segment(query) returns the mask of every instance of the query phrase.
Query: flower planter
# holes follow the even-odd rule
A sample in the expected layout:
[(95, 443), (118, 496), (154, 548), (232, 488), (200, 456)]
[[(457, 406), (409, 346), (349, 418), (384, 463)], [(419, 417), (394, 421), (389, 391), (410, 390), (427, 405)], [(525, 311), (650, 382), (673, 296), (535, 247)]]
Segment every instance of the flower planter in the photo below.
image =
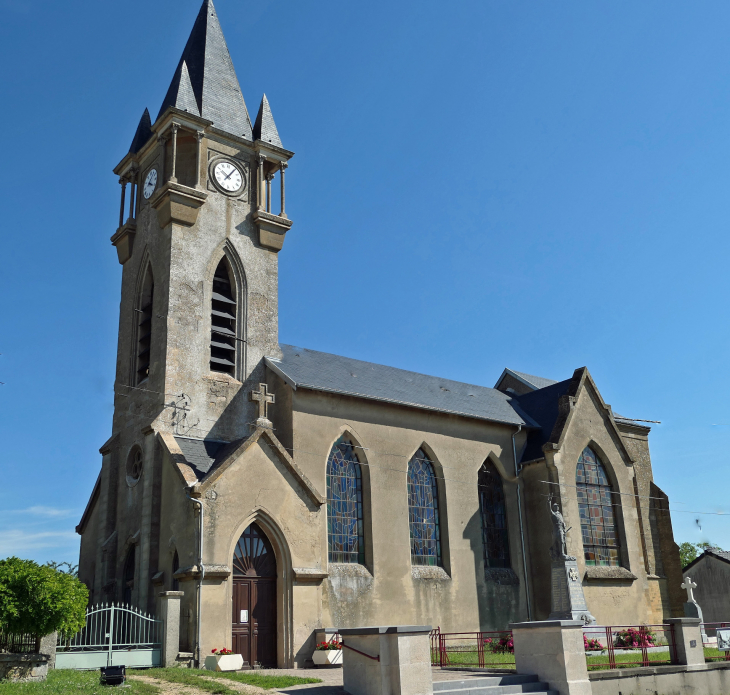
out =
[(316, 666), (320, 666), (331, 665), (342, 666), (342, 650), (315, 650), (313, 653), (312, 660)]
[(225, 655), (210, 655), (206, 657), (204, 665), (207, 670), (223, 672), (241, 670), (244, 662), (242, 654), (227, 654)]

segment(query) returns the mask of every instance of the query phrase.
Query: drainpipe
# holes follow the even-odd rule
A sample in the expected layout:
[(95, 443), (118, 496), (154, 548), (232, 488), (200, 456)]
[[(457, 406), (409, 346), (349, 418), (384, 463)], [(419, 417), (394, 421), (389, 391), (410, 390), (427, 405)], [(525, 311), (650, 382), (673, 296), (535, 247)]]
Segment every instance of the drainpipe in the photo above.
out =
[(517, 492), (518, 512), (523, 568), (524, 583), (528, 617), (528, 621), (532, 621), (531, 607), (526, 558), (522, 508), (520, 488), (520, 479), (521, 468), (517, 462), (515, 437), (522, 431), (522, 424), (519, 424), (517, 430), (512, 435), (512, 441), (513, 457), (515, 468), (515, 475), (517, 479)]
[(201, 644), (201, 626), (202, 622), (201, 618), (202, 602), (202, 587), (205, 571), (203, 560), (203, 533), (204, 527), (203, 523), (204, 519), (203, 505), (201, 501), (191, 497), (188, 490), (186, 490), (186, 496), (195, 504), (199, 505), (199, 552), (198, 565), (200, 573), (198, 585), (198, 601), (196, 627), (196, 658), (198, 666), (200, 668)]

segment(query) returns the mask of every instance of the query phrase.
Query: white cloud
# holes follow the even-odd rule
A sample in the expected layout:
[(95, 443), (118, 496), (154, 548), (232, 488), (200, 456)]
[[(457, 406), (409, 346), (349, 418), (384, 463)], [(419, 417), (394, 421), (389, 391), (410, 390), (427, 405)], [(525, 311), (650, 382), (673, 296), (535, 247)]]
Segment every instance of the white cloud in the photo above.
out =
[(4, 510), (4, 513), (16, 515), (25, 514), (34, 516), (60, 518), (59, 517), (80, 516), (80, 511), (69, 509), (62, 509), (44, 506), (35, 506), (23, 509), (9, 510)]
[(32, 551), (57, 549), (65, 554), (70, 550), (78, 548), (79, 536), (73, 531), (44, 531), (32, 533), (22, 529), (5, 529), (0, 532), (0, 558), (15, 555), (21, 557), (28, 557)]

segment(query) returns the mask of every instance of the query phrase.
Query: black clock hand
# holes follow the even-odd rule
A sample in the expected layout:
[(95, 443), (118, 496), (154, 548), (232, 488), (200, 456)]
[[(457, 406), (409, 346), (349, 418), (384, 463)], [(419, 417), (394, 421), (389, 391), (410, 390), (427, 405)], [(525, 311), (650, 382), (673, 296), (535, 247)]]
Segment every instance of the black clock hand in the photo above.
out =
[(230, 175), (226, 176), (224, 180), (226, 180), (236, 171), (235, 167), (229, 174)]

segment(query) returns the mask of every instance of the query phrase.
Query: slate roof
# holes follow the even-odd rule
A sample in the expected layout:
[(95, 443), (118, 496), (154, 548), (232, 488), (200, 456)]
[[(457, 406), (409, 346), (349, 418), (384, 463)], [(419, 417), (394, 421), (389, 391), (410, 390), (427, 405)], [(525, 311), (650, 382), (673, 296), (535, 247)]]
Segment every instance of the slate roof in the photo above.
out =
[(347, 395), (513, 425), (538, 426), (532, 419), (515, 407), (513, 397), (491, 388), (463, 383), (354, 359), (281, 344), (283, 355), (281, 361), (266, 357), (266, 365), (294, 387)]
[(224, 459), (228, 452), (230, 445), (225, 442), (213, 440), (204, 440), (175, 436), (175, 440), (185, 456), (186, 461), (194, 471), (199, 481), (203, 478), (210, 470), (214, 465)]
[(146, 108), (141, 118), (129, 149), (129, 154), (135, 154), (139, 152), (153, 134), (152, 132), (150, 115), (148, 109)]
[(191, 93), (198, 115), (213, 122), (216, 128), (247, 139), (252, 140), (252, 129), (250, 119), (229, 52), (212, 0), (204, 0), (157, 118), (170, 106), (188, 105), (188, 110), (192, 112)]
[(559, 383), (554, 380), (549, 379), (516, 371), (517, 370), (507, 370), (518, 377), (522, 380), (533, 386), (536, 389), (540, 389)]
[(523, 411), (540, 424), (540, 428), (528, 434), (526, 446), (522, 454), (521, 461), (525, 462), (543, 458), (542, 447), (549, 439), (558, 417), (559, 411), (559, 398), (567, 392), (572, 380), (570, 379), (560, 382), (552, 382), (549, 386), (515, 397)]
[(264, 94), (256, 119), (253, 129), (253, 135), (254, 139), (259, 139), (272, 144), (278, 147), (283, 147), (273, 117), (268, 100), (265, 94)]

